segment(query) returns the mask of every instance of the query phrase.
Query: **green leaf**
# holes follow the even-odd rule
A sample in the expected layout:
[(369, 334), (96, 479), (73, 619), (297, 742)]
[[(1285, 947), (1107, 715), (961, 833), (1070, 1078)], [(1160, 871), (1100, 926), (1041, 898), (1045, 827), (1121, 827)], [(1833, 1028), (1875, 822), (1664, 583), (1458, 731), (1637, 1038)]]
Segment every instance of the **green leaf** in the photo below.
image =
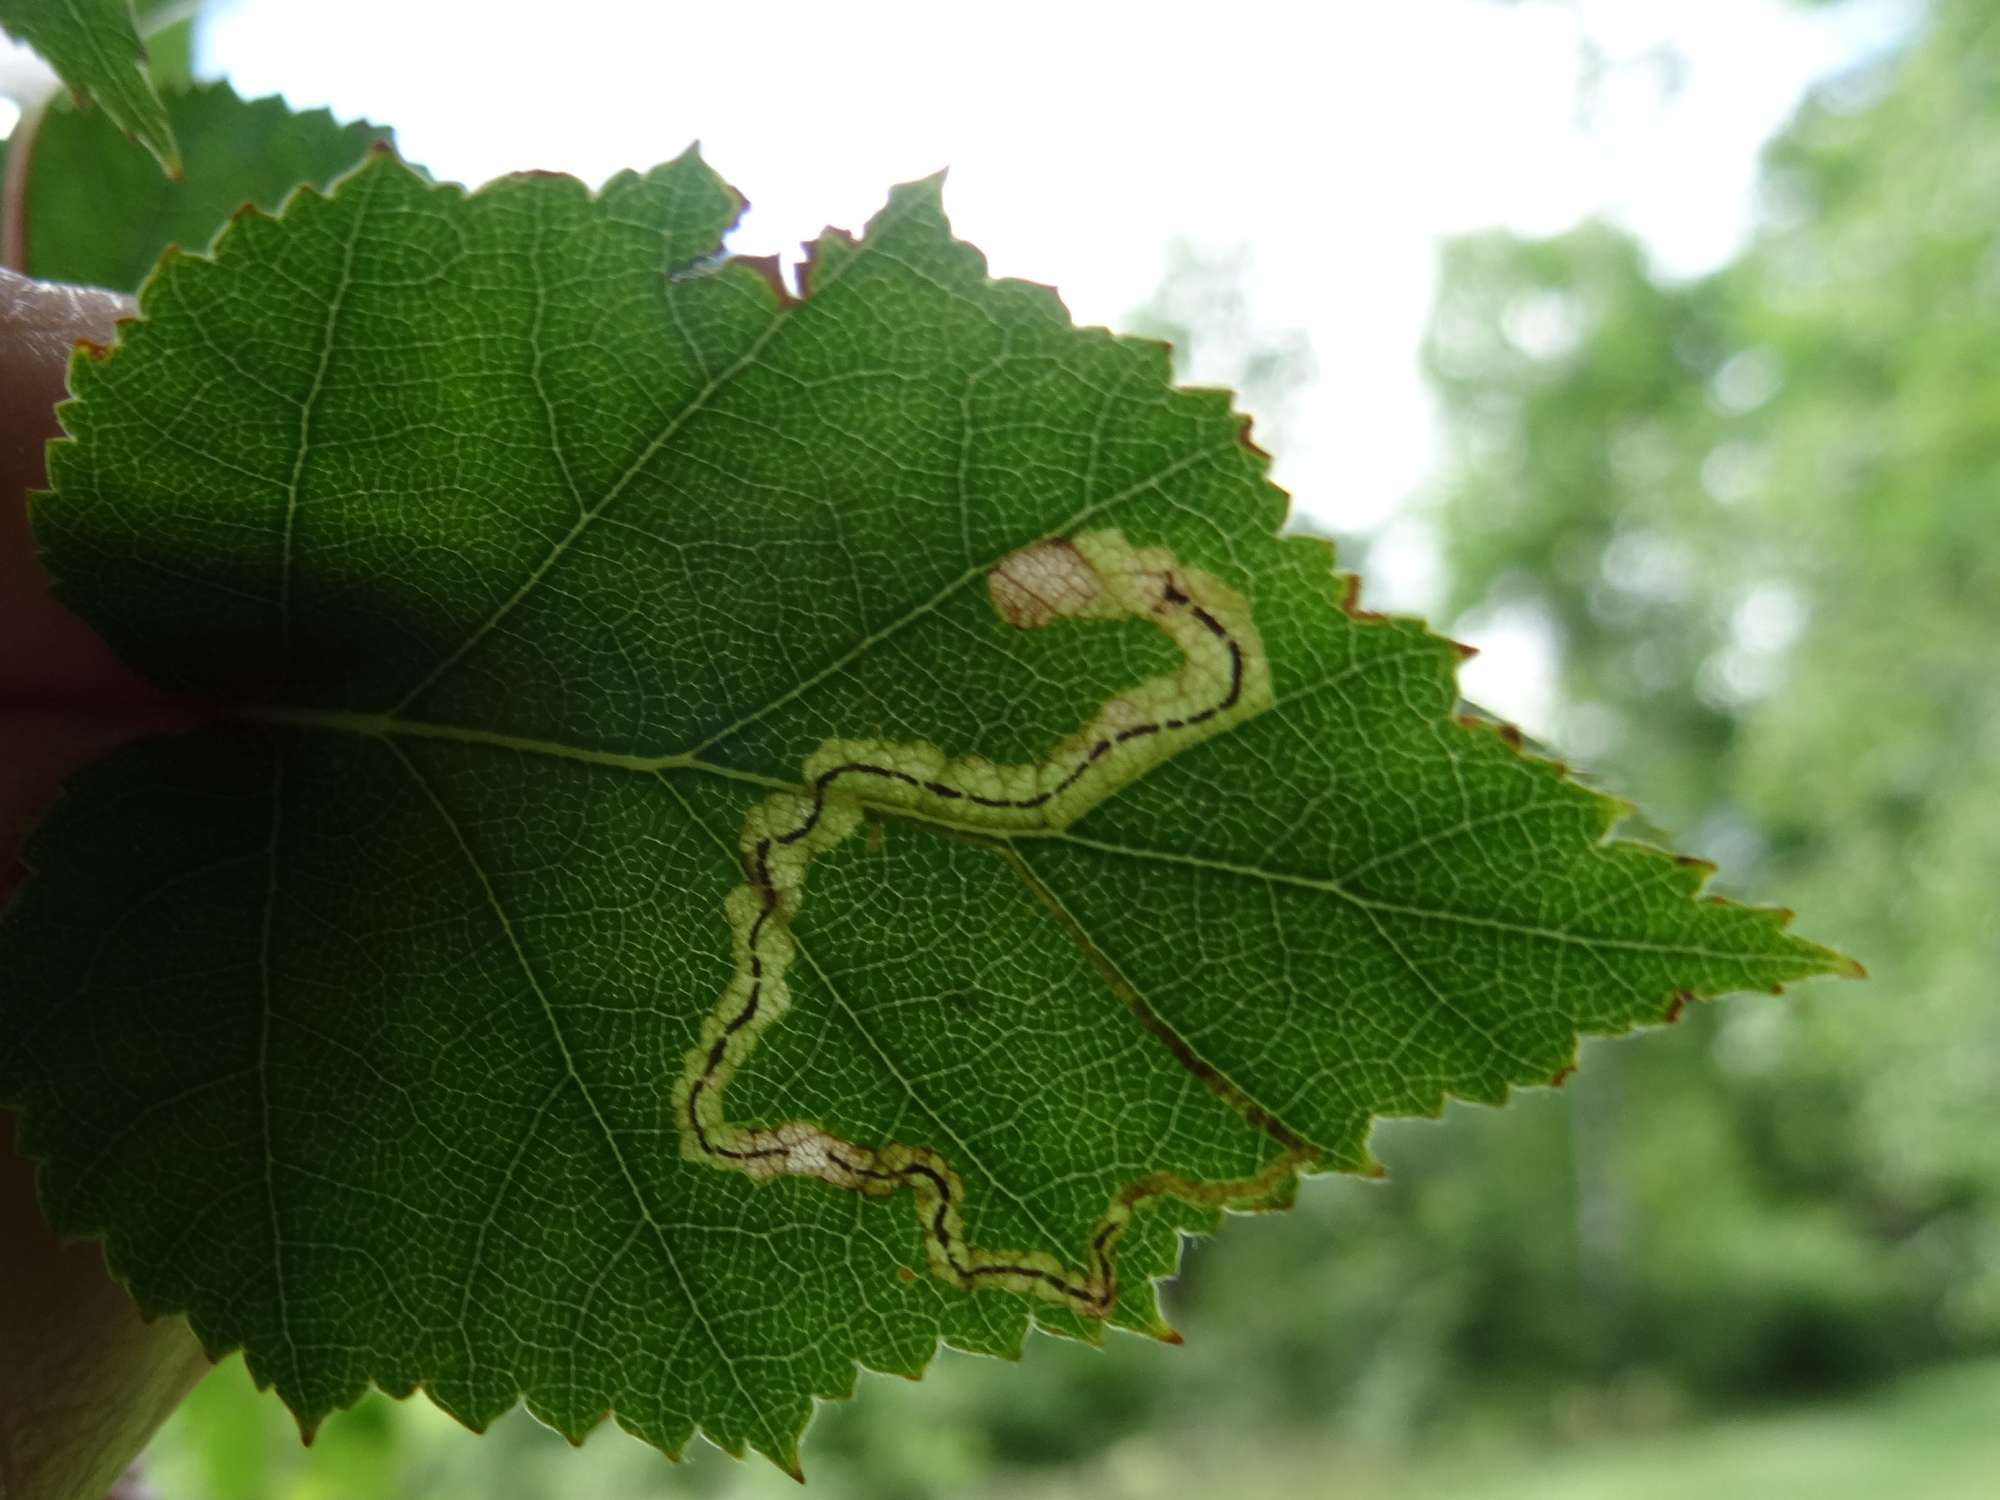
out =
[(142, 149), (128, 140), (100, 113), (57, 107), (43, 117), (33, 139), (26, 207), (26, 273), (43, 278), (134, 291), (169, 245), (205, 249), (234, 212), (247, 203), (272, 211), (300, 184), (324, 186), (359, 163), (374, 143), (389, 140), (388, 130), (365, 123), (338, 124), (325, 109), (293, 114), (278, 97), (244, 102), (224, 83), (167, 93), (166, 108), (175, 135), (187, 152), (187, 170), (178, 181), (164, 177)]
[(848, 1394), (857, 1366), (915, 1374), (938, 1342), (1012, 1355), (1030, 1322), (1090, 1338), (1107, 1322), (1165, 1337), (1151, 1285), (1222, 1208), (1283, 1205), (1299, 1169), (1367, 1169), (1370, 1120), (1552, 1081), (1572, 1063), (1577, 1035), (1659, 1022), (1698, 995), (1850, 967), (1765, 912), (1694, 899), (1704, 868), (1603, 838), (1620, 808), (1453, 713), (1455, 648), (1417, 625), (1349, 610), (1325, 544), (1276, 536), (1284, 505), (1223, 393), (1172, 389), (1165, 347), (1074, 328), (1046, 288), (987, 279), (978, 252), (950, 238), (934, 181), (898, 189), (863, 237), (819, 240), (795, 303), (764, 264), (716, 259), (741, 202), (693, 156), (589, 194), (568, 178), (509, 177), (467, 197), (382, 158), (276, 220), (242, 217), (206, 259), (169, 259), (110, 355), (79, 358), (36, 527), (62, 594), (158, 683), (225, 705), (215, 728), (133, 746), (76, 780), (1, 931), (0, 1095), (21, 1102), (55, 1222), (96, 1235), (148, 1307), (183, 1310), (215, 1353), (238, 1345), (308, 1427), (376, 1382), (482, 1425), (517, 1399), (572, 1437), (605, 1414), (672, 1452), (696, 1430), (791, 1465), (813, 1397)]
[(0, 29), (37, 50), (80, 102), (95, 102), (121, 131), (146, 147), (170, 176), (180, 174), (179, 156), (166, 110), (144, 70), (145, 52), (138, 36), (130, 0), (0, 0)]

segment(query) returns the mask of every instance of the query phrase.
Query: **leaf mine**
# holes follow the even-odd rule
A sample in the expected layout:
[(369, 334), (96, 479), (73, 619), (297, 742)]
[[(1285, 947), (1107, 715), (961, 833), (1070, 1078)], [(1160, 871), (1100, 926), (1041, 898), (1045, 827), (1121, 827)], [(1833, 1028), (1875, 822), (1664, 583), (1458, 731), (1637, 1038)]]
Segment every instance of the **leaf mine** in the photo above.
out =
[(1085, 1318), (1106, 1317), (1117, 1300), (1116, 1244), (1135, 1206), (1170, 1192), (1207, 1204), (1267, 1197), (1296, 1162), (1282, 1157), (1253, 1179), (1204, 1185), (1163, 1174), (1121, 1188), (1089, 1236), (1079, 1272), (1047, 1249), (981, 1249), (966, 1242), (963, 1180), (936, 1150), (898, 1143), (875, 1147), (839, 1138), (806, 1119), (753, 1128), (727, 1123), (721, 1109), (730, 1076), (791, 1005), (786, 977), (795, 952), (790, 933), (813, 859), (854, 833), (868, 808), (891, 809), (973, 830), (1060, 829), (1159, 762), (1271, 706), (1268, 661), (1244, 600), (1217, 580), (1156, 548), (1136, 549), (1114, 530), (1032, 544), (1004, 558), (988, 575), (991, 601), (1008, 624), (1029, 629), (1062, 620), (1144, 619), (1156, 625), (1182, 655), (1177, 668), (1115, 696), (1039, 762), (1000, 766), (979, 758), (949, 759), (925, 742), (828, 741), (806, 761), (806, 791), (779, 793), (751, 808), (740, 842), (747, 880), (727, 898), (737, 968), (674, 1090), (673, 1111), (686, 1156), (760, 1180), (802, 1176), (875, 1197), (909, 1188), (933, 1274), (958, 1287), (996, 1286), (1057, 1301)]

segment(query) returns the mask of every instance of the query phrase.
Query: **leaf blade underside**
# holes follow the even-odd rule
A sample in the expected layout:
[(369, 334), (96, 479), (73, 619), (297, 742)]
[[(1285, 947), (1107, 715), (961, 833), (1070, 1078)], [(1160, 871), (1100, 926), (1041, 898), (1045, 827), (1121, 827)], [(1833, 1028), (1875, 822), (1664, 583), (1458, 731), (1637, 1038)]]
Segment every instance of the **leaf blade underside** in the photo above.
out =
[(1693, 900), (1705, 871), (1605, 837), (1618, 807), (1453, 715), (1455, 648), (1415, 624), (1349, 613), (1324, 544), (1276, 536), (1284, 507), (1222, 393), (1173, 390), (1162, 347), (1074, 328), (1046, 289), (987, 279), (978, 253), (950, 238), (934, 182), (899, 189), (859, 242), (828, 232), (794, 302), (760, 266), (714, 259), (741, 201), (692, 156), (590, 195), (567, 178), (507, 178), (472, 195), (425, 183), (389, 157), (160, 269), (113, 352), (79, 361), (36, 525), (61, 594), (158, 683), (231, 706), (214, 729), (133, 747), (81, 777), (29, 854), (36, 872), (0, 926), (7, 995), (0, 1094), (22, 1103), (56, 1223), (96, 1234), (148, 1306), (186, 1311), (213, 1352), (239, 1345), (308, 1426), (367, 1387), (417, 1388), (475, 1427), (519, 1400), (574, 1437), (605, 1414), (672, 1452), (695, 1431), (793, 1466), (813, 1397), (848, 1394), (857, 1364), (915, 1374), (938, 1342), (1010, 1355), (1032, 1320), (1088, 1338), (1101, 1324), (1062, 1304), (957, 1288), (931, 1272), (909, 1192), (876, 1198), (789, 1176), (763, 1183), (690, 1157), (669, 1099), (733, 975), (728, 893), (745, 882), (745, 821), (831, 740), (1036, 767), (1105, 705), (1175, 670), (1175, 648), (1143, 619), (1095, 617), (1024, 631), (995, 613), (992, 574), (1023, 551), (1105, 527), (1244, 598), (1271, 675), (1272, 705), (1168, 756), (1060, 826), (1005, 828), (884, 805), (814, 859), (784, 1014), (729, 1081), (731, 1118), (935, 1151), (961, 1179), (967, 1243), (1028, 1247), (1074, 1267), (1119, 1195), (1155, 1182), (1122, 1235), (1113, 1323), (1162, 1334), (1151, 1283), (1223, 1206), (1283, 1201), (1295, 1167), (1366, 1169), (1368, 1121), (1549, 1080), (1572, 1060), (1576, 1036), (1665, 1020), (1683, 999), (1843, 968), (1771, 913)]

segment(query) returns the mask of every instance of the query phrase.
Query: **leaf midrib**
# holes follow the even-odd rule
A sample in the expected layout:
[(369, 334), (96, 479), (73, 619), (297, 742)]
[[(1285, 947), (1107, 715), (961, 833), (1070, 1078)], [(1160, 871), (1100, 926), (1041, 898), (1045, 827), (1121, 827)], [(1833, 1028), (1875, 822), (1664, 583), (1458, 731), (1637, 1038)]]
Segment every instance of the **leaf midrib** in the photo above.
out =
[[(1331, 895), (1365, 912), (1478, 927), (1598, 950), (1650, 953), (1666, 957), (1742, 961), (1793, 959), (1787, 952), (1754, 953), (1597, 935), (1382, 899), (1355, 890), (1340, 877), (1318, 876), (1204, 856), (1092, 838), (1067, 829), (996, 830), (990, 826), (967, 824), (911, 807), (870, 804), (875, 813), (998, 844), (1024, 840), (1065, 843), (1096, 852), (1151, 863), (1166, 863)], [(377, 714), (286, 707), (254, 707), (237, 710), (232, 717), (256, 723), (389, 740), (406, 737), (503, 750), (648, 775), (684, 770), (768, 791), (796, 791), (799, 782), (726, 765), (686, 752), (644, 757), (536, 738)], [(1435, 832), (1400, 848), (1369, 857), (1369, 868), (1388, 863), (1439, 836)]]

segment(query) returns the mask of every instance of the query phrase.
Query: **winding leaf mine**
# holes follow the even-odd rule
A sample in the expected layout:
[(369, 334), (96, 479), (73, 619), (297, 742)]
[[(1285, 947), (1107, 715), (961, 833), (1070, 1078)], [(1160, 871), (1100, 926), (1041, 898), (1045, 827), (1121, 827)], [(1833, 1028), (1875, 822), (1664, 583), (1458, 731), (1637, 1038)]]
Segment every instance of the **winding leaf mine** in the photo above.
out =
[(790, 931), (813, 858), (854, 833), (868, 808), (894, 809), (973, 831), (1059, 830), (1159, 762), (1266, 709), (1272, 701), (1268, 664), (1244, 599), (1204, 572), (1181, 565), (1164, 549), (1135, 549), (1113, 530), (1033, 545), (1003, 560), (988, 581), (999, 616), (1024, 629), (1066, 620), (1146, 619), (1157, 626), (1183, 656), (1177, 669), (1116, 695), (1039, 762), (999, 766), (979, 758), (949, 759), (928, 743), (829, 740), (805, 763), (805, 791), (777, 794), (752, 807), (740, 841), (748, 880), (728, 897), (737, 969), (674, 1091), (674, 1112), (688, 1156), (759, 1179), (807, 1177), (873, 1196), (911, 1189), (932, 1271), (959, 1287), (997, 1286), (1059, 1301), (1085, 1317), (1106, 1317), (1117, 1299), (1116, 1243), (1136, 1205), (1170, 1192), (1206, 1204), (1266, 1198), (1298, 1161), (1282, 1158), (1256, 1177), (1233, 1183), (1198, 1183), (1164, 1175), (1122, 1188), (1089, 1236), (1080, 1273), (1043, 1249), (986, 1249), (967, 1244), (962, 1212), (965, 1184), (938, 1151), (901, 1143), (871, 1147), (836, 1137), (808, 1120), (749, 1129), (724, 1122), (721, 1102), (731, 1074), (790, 1005), (785, 976), (794, 952)]

